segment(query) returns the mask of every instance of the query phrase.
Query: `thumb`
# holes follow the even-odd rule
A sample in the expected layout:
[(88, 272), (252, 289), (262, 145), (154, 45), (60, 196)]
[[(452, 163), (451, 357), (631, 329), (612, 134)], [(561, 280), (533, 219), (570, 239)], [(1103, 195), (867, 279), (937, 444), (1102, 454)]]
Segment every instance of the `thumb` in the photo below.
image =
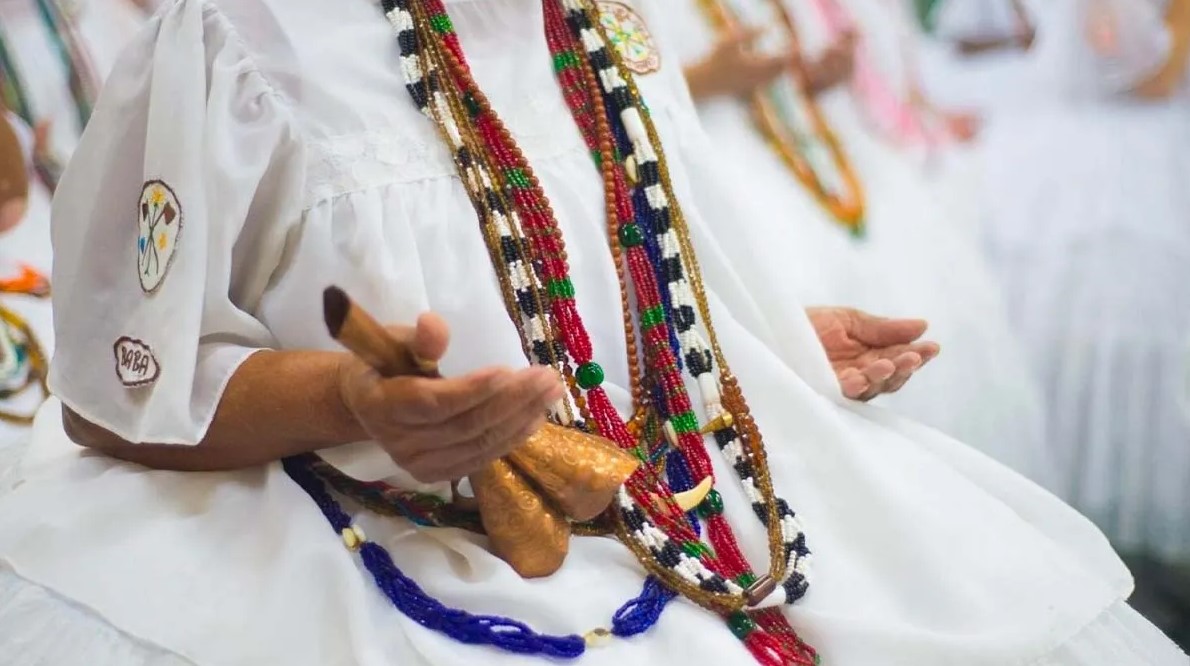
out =
[(426, 313), (419, 317), (415, 326), (393, 325), (385, 326), (391, 347), (389, 358), (399, 359), (389, 371), (388, 376), (417, 375), (439, 377), (438, 363), (446, 353), (449, 341), (449, 327), (439, 315)]
[(437, 363), (445, 354), (449, 344), (450, 337), (448, 324), (442, 317), (429, 311), (419, 317), (410, 342), (410, 350), (417, 359)]
[(888, 319), (876, 316), (857, 310), (852, 310), (848, 319), (848, 327), (854, 337), (865, 344), (877, 348), (909, 343), (921, 337), (926, 331), (928, 324), (925, 320), (917, 319)]

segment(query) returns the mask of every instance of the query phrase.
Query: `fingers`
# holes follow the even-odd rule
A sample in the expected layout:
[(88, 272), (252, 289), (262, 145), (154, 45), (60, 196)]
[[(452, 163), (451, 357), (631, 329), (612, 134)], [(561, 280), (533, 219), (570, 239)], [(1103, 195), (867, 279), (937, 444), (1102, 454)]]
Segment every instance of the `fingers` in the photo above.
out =
[(389, 334), (400, 344), (407, 348), (416, 361), (436, 365), (444, 356), (449, 345), (450, 337), (449, 326), (441, 316), (434, 313), (424, 313), (418, 319), (415, 326), (392, 326), (386, 327)]
[(425, 313), (419, 317), (411, 342), (411, 350), (417, 358), (435, 362), (440, 361), (445, 354), (450, 341), (449, 328), (444, 319), (433, 313)]
[(445, 422), (430, 424), (436, 441), (429, 442), (430, 447), (439, 448), (443, 445), (454, 445), (458, 444), (481, 448), (499, 445), (500, 441), (516, 432), (530, 420), (539, 416), (562, 397), (564, 388), (560, 377), (550, 369), (535, 369), (522, 373), (522, 377), (514, 376), (501, 384), (495, 395), (465, 412), (455, 415)]
[(860, 371), (854, 368), (848, 368), (838, 374), (841, 389), (845, 397), (854, 400), (859, 400), (867, 392), (871, 385), (867, 377)]
[(851, 399), (867, 401), (879, 395), (897, 392), (926, 364), (938, 355), (940, 348), (936, 343), (929, 342), (900, 346), (882, 351), (847, 367), (838, 373), (841, 388), (845, 396)]
[(502, 428), (498, 434), (493, 434), (489, 440), (479, 441), (422, 454), (413, 458), (405, 464), (407, 471), (420, 481), (428, 483), (458, 479), (468, 475), (517, 448), (545, 424), (545, 413), (543, 411), (514, 430), (508, 427)]
[(929, 362), (935, 358), (940, 354), (941, 349), (939, 344), (934, 342), (925, 342), (915, 344), (910, 346), (910, 350), (915, 352), (922, 357), (922, 365)]
[(791, 69), (796, 61), (796, 56), (791, 54), (782, 54), (773, 56), (756, 56), (749, 58), (746, 64), (748, 79), (758, 87), (769, 83)]
[(878, 317), (859, 310), (847, 309), (845, 319), (849, 334), (864, 344), (879, 349), (913, 342), (921, 337), (927, 331), (928, 323), (923, 319), (889, 319)]
[(917, 370), (921, 368), (925, 361), (919, 354), (912, 352), (905, 352), (892, 361), (897, 369), (892, 376), (885, 382), (882, 393), (889, 394), (899, 391), (913, 375)]
[(403, 377), (381, 382), (380, 386), (384, 394), (382, 400), (393, 409), (391, 423), (395, 426), (443, 426), (493, 400), (506, 404), (510, 397), (518, 397), (530, 393), (537, 396), (545, 385), (559, 383), (555, 372), (548, 368), (530, 368), (518, 371), (497, 368), (483, 370), (456, 378), (437, 378)]
[(750, 50), (756, 40), (765, 33), (765, 28), (761, 27), (745, 27), (737, 30), (722, 40), (721, 44), (721, 48), (742, 51), (746, 51)]
[(873, 389), (879, 390), (895, 373), (897, 368), (893, 361), (886, 359), (879, 359), (867, 365), (860, 370), (868, 381), (870, 386), (869, 391)]
[(403, 464), (409, 472), (422, 481), (436, 481), (460, 477), (509, 452), (521, 444), (544, 424), (547, 409), (563, 396), (563, 385), (555, 373), (551, 379), (546, 372), (547, 381), (534, 384), (531, 391), (516, 393), (505, 392), (444, 424), (409, 430), (403, 449)]

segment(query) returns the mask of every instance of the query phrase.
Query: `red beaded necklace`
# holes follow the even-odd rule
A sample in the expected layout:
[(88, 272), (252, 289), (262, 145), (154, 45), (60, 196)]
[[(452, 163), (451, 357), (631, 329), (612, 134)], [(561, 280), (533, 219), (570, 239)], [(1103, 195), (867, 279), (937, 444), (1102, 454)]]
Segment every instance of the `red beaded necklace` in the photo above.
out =
[[(573, 399), (587, 427), (630, 451), (639, 448), (638, 437), (615, 409), (602, 386), (603, 374), (576, 306), (564, 241), (549, 203), (530, 165), (470, 74), (462, 48), (440, 0), (385, 1), (386, 12), (397, 29), (407, 87), (415, 102), (434, 120), (443, 139), (455, 150), (456, 166), (476, 208), (512, 319), (519, 325), (525, 347), (574, 378)], [(629, 281), (636, 307), (635, 321), (625, 310), (626, 336), (642, 340), (642, 359), (632, 358), (635, 397), (640, 407), (658, 410), (673, 428), (673, 445), (694, 479), (713, 479), (713, 471), (671, 341), (672, 316), (663, 305), (655, 265), (642, 245), (641, 213), (633, 203), (635, 187), (654, 187), (649, 199), (653, 214), (668, 207), (664, 164), (656, 134), (628, 72), (610, 49), (587, 4), (575, 1), (543, 0), (546, 35), (565, 99), (603, 175), (613, 252), (623, 257), (629, 280), (620, 269), (622, 298), (627, 306)], [(760, 662), (768, 664), (812, 664), (815, 652), (799, 640), (780, 610), (745, 610), (762, 602), (783, 582), (785, 600), (790, 603), (806, 591), (803, 569), (808, 551), (789, 506), (773, 495), (760, 438), (733, 381), (731, 394), (745, 430), (737, 434), (730, 413), (719, 414), (711, 429), (725, 450), (731, 449), (737, 473), (752, 489), (753, 507), (770, 532), (770, 572), (757, 580), (743, 556), (717, 499), (701, 509), (713, 551), (699, 539), (698, 522), (675, 504), (672, 491), (658, 465), (642, 465), (617, 498), (617, 533), (653, 575), (695, 602), (721, 613)], [(632, 184), (612, 126), (632, 137), (632, 158), (642, 182)], [(657, 400), (650, 405), (636, 379), (642, 376)]]

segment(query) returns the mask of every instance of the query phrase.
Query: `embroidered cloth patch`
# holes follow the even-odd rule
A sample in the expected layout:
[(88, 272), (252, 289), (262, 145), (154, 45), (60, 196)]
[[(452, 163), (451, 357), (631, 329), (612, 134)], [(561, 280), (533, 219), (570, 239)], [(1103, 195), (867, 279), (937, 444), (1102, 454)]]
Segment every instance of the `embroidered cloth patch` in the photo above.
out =
[(160, 373), (160, 366), (150, 347), (142, 341), (128, 337), (120, 337), (113, 346), (116, 364), (116, 372), (122, 384), (128, 387), (137, 387), (149, 385), (156, 381)]
[(146, 294), (154, 292), (163, 282), (175, 256), (182, 230), (183, 222), (182, 208), (173, 190), (164, 181), (150, 180), (144, 184), (138, 206), (139, 231), (138, 238), (138, 275), (142, 289)]
[(660, 56), (649, 30), (643, 19), (629, 5), (609, 0), (600, 0), (597, 4), (600, 15), (600, 22), (613, 46), (617, 49), (627, 68), (637, 74), (647, 74), (658, 71), (661, 65)]

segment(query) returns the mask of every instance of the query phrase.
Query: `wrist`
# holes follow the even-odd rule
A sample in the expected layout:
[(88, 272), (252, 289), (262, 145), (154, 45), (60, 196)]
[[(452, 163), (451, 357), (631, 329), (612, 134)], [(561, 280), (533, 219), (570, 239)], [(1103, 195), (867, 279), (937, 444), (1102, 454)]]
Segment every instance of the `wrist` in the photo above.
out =
[(330, 394), (327, 401), (332, 423), (336, 424), (335, 428), (342, 436), (342, 441), (362, 441), (370, 438), (357, 414), (355, 397), (360, 373), (366, 370), (361, 362), (349, 352), (336, 353), (333, 369)]

